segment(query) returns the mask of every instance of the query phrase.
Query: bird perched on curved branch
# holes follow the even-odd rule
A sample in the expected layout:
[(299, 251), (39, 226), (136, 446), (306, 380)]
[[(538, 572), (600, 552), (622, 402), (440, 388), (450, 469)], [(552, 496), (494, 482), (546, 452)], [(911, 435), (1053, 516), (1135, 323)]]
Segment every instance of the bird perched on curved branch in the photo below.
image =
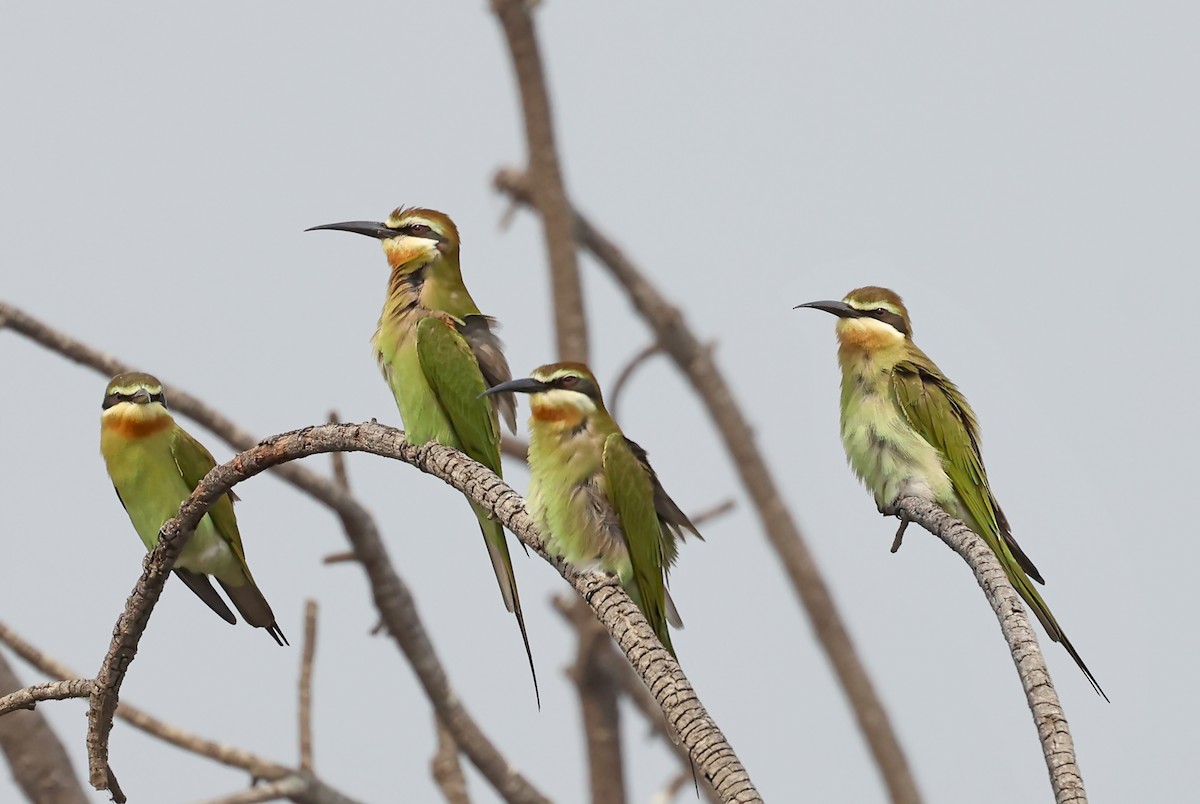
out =
[[(489, 400), (480, 397), (490, 387), (511, 379), (500, 341), (492, 331), (495, 320), (482, 314), (465, 286), (460, 270), (460, 240), (457, 228), (448, 215), (428, 208), (398, 208), (383, 222), (355, 221), (314, 226), (307, 231), (329, 229), (356, 233), (380, 240), (391, 270), (384, 307), (371, 345), (397, 404), (409, 443), (420, 444), (434, 441), (460, 450), (501, 476), (499, 417), (515, 432), (515, 402), (511, 394), (500, 394)], [(511, 559), (503, 528), (483, 507), (473, 504), (505, 606), (517, 619), (537, 694), (536, 675)]]
[[(114, 376), (106, 388), (101, 419), (101, 452), (118, 497), (148, 551), (155, 548), (161, 526), (176, 516), (181, 505), (216, 463), (209, 451), (175, 422), (167, 408), (162, 385), (155, 377), (138, 371)], [(230, 491), (213, 502), (178, 557), (173, 572), (221, 618), (232, 624), (238, 621), (210, 582), (214, 576), (245, 620), (253, 626), (263, 628), (281, 645), (288, 643), (266, 599), (257, 586), (247, 564), (233, 508), (236, 496)]]
[(842, 301), (817, 301), (799, 305), (825, 311), (837, 316), (838, 361), (841, 369), (841, 436), (850, 467), (872, 492), (881, 513), (892, 514), (897, 500), (908, 495), (931, 501), (965, 523), (990, 546), (1015, 589), (1031, 608), (1052, 640), (1062, 644), (1099, 694), (1108, 699), (1031, 581), (1044, 582), (1040, 573), (1015, 540), (1007, 520), (990, 489), (980, 450), (978, 423), (964, 396), (912, 339), (911, 321), (902, 300), (894, 291), (879, 287), (853, 289)]
[(680, 617), (666, 589), (666, 575), (675, 558), (685, 530), (702, 539), (694, 525), (667, 494), (648, 461), (646, 451), (625, 436), (605, 408), (597, 381), (588, 368), (580, 363), (558, 363), (539, 367), (529, 378), (510, 381), (491, 388), (487, 394), (518, 392), (530, 394), (531, 413), (528, 457), (531, 473), (528, 501), (530, 510), (546, 539), (547, 550), (583, 570), (595, 565), (618, 576), (622, 585), (646, 617), (664, 647), (675, 655), (666, 624), (682, 628)]

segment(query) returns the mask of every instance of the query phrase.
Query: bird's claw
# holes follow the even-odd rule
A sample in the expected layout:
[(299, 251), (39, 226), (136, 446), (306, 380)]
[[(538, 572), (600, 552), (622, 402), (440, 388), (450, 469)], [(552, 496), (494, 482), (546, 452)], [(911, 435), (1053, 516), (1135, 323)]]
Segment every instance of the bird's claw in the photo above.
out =
[(891, 553), (895, 553), (900, 549), (905, 531), (910, 521), (906, 512), (902, 509), (893, 506), (889, 506), (889, 511), (885, 512), (886, 515), (894, 515), (900, 520), (900, 524), (894, 538), (890, 551)]

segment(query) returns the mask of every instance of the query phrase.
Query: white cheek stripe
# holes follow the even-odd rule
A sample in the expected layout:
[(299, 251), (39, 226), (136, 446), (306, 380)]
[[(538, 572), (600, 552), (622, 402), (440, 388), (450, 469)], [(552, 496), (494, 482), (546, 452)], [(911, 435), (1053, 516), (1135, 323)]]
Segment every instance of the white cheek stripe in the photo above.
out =
[(591, 399), (585, 394), (575, 391), (555, 388), (544, 392), (541, 394), (546, 404), (552, 407), (571, 407), (578, 410), (586, 416), (595, 412), (596, 408)]
[(841, 324), (845, 330), (859, 329), (861, 331), (866, 331), (888, 336), (897, 341), (904, 340), (904, 335), (891, 325), (873, 318), (862, 318), (842, 319)]

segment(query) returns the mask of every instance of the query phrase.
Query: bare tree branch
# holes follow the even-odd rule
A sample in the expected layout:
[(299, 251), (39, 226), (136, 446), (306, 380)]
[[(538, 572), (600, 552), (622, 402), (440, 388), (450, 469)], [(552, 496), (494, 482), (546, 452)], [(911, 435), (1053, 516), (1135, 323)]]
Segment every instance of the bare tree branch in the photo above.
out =
[[(711, 416), (767, 535), (807, 612), (813, 629), (832, 664), (895, 804), (918, 804), (921, 800), (904, 753), (811, 553), (786, 506), (769, 469), (755, 445), (754, 434), (715, 363), (710, 350), (692, 333), (679, 309), (670, 304), (609, 238), (603, 235), (577, 211), (573, 214), (576, 241), (591, 252), (627, 292), (636, 310), (656, 334), (658, 343), (688, 378)], [(518, 202), (535, 207), (528, 177), (516, 169), (500, 170), (493, 179), (496, 188)]]
[(506, 435), (502, 435), (501, 442), (501, 449), (502, 453), (519, 460), (523, 463), (527, 461), (528, 443), (521, 439)]
[[(307, 785), (302, 792), (291, 799), (306, 804), (357, 804), (315, 777), (268, 761), (246, 751), (207, 740), (176, 726), (164, 722), (122, 701), (115, 715), (136, 728), (184, 750), (248, 772), (254, 778), (272, 782), (287, 778), (301, 777)], [(0, 621), (0, 641), (10, 647), (18, 656), (43, 673), (65, 680), (74, 694), (60, 697), (88, 697), (93, 682), (89, 679), (79, 679), (77, 673), (67, 666), (44, 653), (15, 633), (4, 623)], [(25, 713), (19, 713), (0, 720), (0, 724), (18, 717)], [(115, 799), (123, 796), (112, 790)], [(32, 689), (51, 685), (35, 685)]]
[[(15, 712), (0, 719), (0, 748), (6, 756), (15, 782), (29, 800), (38, 804), (86, 804), (88, 799), (63, 746), (40, 712), (33, 711)], [(6, 701), (22, 692), (21, 682), (4, 657), (0, 655), (0, 702), (0, 713), (6, 711)], [(33, 710), (33, 700), (27, 703), (28, 709)]]
[[(277, 466), (273, 473), (335, 511), (369, 580), (374, 601), (384, 624), (417, 673), (427, 694), (450, 695), (454, 716), (445, 721), (463, 752), (508, 801), (542, 801), (541, 795), (515, 770), (485, 736), (453, 692), (418, 615), (411, 593), (395, 571), (374, 521), (365, 507), (337, 484), (297, 464)], [(81, 363), (109, 376), (131, 370), (130, 366), (46, 325), (15, 307), (0, 302), (0, 324), (75, 362)], [(201, 400), (177, 388), (167, 388), (173, 410), (200, 423), (239, 451), (253, 446), (257, 439)], [(111, 711), (100, 718), (105, 721), (105, 735), (111, 727)], [(162, 581), (156, 578), (157, 589), (160, 594)]]
[(51, 700), (62, 700), (83, 697), (90, 695), (94, 683), (89, 679), (76, 678), (67, 680), (33, 685), (19, 689), (0, 698), (0, 716), (20, 710), (34, 710), (37, 702)]
[(307, 788), (307, 783), (303, 778), (296, 776), (289, 776), (278, 781), (256, 786), (231, 795), (209, 800), (203, 804), (258, 804), (291, 798), (302, 793)]
[(310, 773), (314, 772), (312, 714), (312, 685), (313, 667), (315, 655), (318, 607), (316, 601), (311, 599), (306, 601), (305, 612), (305, 623), (299, 685), (298, 725), (299, 729), (299, 768)]
[(709, 522), (726, 514), (733, 510), (736, 506), (735, 500), (731, 499), (727, 499), (715, 505), (689, 516), (690, 521), (698, 528), (702, 524)]
[[(680, 743), (678, 736), (666, 722), (663, 711), (637, 672), (615, 650), (611, 650), (599, 655), (603, 662), (603, 668), (646, 719), (653, 731), (661, 737), (680, 760), (688, 779), (692, 779), (692, 767), (687, 748)], [(700, 789), (707, 801), (715, 803), (721, 800), (707, 778), (700, 778), (699, 783)], [(554, 607), (565, 616), (569, 616), (568, 600), (561, 598), (554, 598)]]
[[(374, 422), (353, 425), (323, 425), (274, 436), (211, 471), (180, 508), (178, 516), (165, 524), (115, 631), (113, 643), (97, 681), (89, 717), (89, 747), (105, 748), (113, 701), (170, 567), (186, 538), (212, 502), (236, 484), (279, 463), (335, 450), (362, 451), (403, 461), (446, 482), (493, 513), (501, 523), (551, 563), (588, 602), (638, 672), (686, 746), (699, 769), (711, 780), (725, 802), (762, 801), (732, 748), (704, 708), (676, 661), (657, 641), (649, 625), (614, 577), (597, 573), (582, 574), (545, 552), (543, 541), (520, 496), (486, 468), (449, 447), (434, 443), (415, 445), (406, 443), (403, 432)], [(490, 781), (509, 801), (545, 801), (477, 730), (450, 689), (439, 664), (426, 634), (405, 631), (416, 619), (389, 627), (396, 639), (413, 641), (406, 650), (431, 702), (465, 752), (485, 775), (500, 767), (503, 771)], [(372, 578), (380, 608), (387, 620), (394, 605), (387, 600), (403, 589), (394, 574), (390, 583)], [(89, 757), (94, 766), (103, 769), (104, 754), (100, 750)], [(471, 748), (458, 739), (462, 733), (476, 742)]]
[(1087, 804), (1086, 792), (1076, 760), (1068, 722), (1053, 685), (1035, 634), (1021, 601), (994, 553), (978, 535), (934, 504), (915, 497), (899, 499), (895, 506), (910, 520), (919, 524), (938, 537), (963, 558), (971, 568), (997, 617), (1019, 675), (1042, 747), (1057, 804)]
[(431, 773), (448, 804), (470, 804), (466, 782), (459, 759), (459, 750), (453, 736), (439, 718), (435, 715), (434, 719), (437, 736), (437, 749), (431, 761)]
[(594, 804), (623, 804), (626, 800), (618, 702), (620, 689), (606, 665), (614, 652), (612, 640), (586, 604), (577, 597), (555, 597), (554, 606), (572, 626), (577, 638), (576, 662), (566, 671), (577, 690), (587, 748), (591, 799)]
[(550, 104), (532, 17), (524, 0), (493, 0), (492, 6), (502, 26), (517, 78), (524, 118), (528, 153), (529, 181), (532, 204), (540, 213), (548, 252), (558, 354), (560, 360), (588, 361), (589, 349), (581, 279), (578, 269), (571, 215), (555, 144)]
[(626, 385), (639, 368), (651, 358), (662, 351), (661, 347), (657, 342), (653, 342), (637, 352), (620, 371), (611, 386), (609, 406), (612, 412), (613, 417), (619, 419), (618, 410)]

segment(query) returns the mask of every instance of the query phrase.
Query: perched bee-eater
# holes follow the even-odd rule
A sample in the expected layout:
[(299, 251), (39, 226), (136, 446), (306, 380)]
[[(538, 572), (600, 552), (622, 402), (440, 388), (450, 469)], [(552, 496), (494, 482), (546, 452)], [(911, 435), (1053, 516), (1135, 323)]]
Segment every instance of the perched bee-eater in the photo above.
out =
[[(131, 372), (115, 376), (107, 386), (102, 406), (101, 429), (101, 451), (118, 496), (148, 551), (156, 547), (160, 528), (173, 517), (205, 475), (217, 464), (209, 451), (176, 423), (167, 409), (161, 382), (147, 373)], [(176, 562), (174, 572), (221, 618), (233, 624), (237, 619), (212, 585), (209, 575), (215, 577), (246, 621), (256, 627), (265, 628), (280, 646), (287, 642), (268, 603), (258, 588), (247, 564), (233, 507), (236, 496), (231, 492), (221, 496), (202, 518)]]
[[(354, 221), (316, 226), (307, 231), (328, 229), (352, 232), (379, 239), (391, 269), (386, 300), (371, 346), (398, 406), (408, 442), (418, 445), (433, 441), (457, 448), (501, 476), (499, 416), (515, 432), (515, 401), (511, 393), (498, 394), (490, 399), (482, 398), (485, 390), (512, 377), (499, 340), (492, 331), (495, 320), (481, 313), (463, 282), (460, 267), (460, 238), (454, 222), (443, 212), (419, 208), (397, 208), (385, 222)], [(537, 690), (536, 678), (510, 554), (503, 528), (484, 508), (473, 504), (506, 608), (516, 616)]]
[(1030, 580), (1045, 583), (1039, 571), (1013, 538), (1008, 522), (991, 491), (980, 452), (978, 423), (964, 396), (912, 340), (912, 326), (906, 309), (897, 293), (882, 287), (864, 287), (852, 291), (841, 301), (816, 301), (797, 306), (822, 310), (837, 316), (838, 359), (841, 370), (841, 438), (852, 469), (871, 491), (881, 512), (891, 514), (895, 504), (901, 497), (914, 496), (933, 502), (968, 525), (992, 549), (1017, 592), (1031, 608), (1052, 640), (1062, 644), (1097, 691), (1108, 699)]
[(514, 380), (492, 387), (487, 394), (518, 392), (530, 394), (531, 414), (528, 458), (531, 472), (528, 500), (530, 510), (546, 540), (547, 550), (582, 570), (596, 566), (619, 577), (619, 581), (650, 623), (663, 646), (675, 654), (666, 625), (683, 626), (666, 588), (666, 575), (677, 556), (677, 545), (685, 529), (700, 538), (697, 529), (664, 490), (642, 447), (625, 437), (604, 406), (599, 386), (587, 367), (577, 363), (558, 363), (537, 368), (530, 378)]

